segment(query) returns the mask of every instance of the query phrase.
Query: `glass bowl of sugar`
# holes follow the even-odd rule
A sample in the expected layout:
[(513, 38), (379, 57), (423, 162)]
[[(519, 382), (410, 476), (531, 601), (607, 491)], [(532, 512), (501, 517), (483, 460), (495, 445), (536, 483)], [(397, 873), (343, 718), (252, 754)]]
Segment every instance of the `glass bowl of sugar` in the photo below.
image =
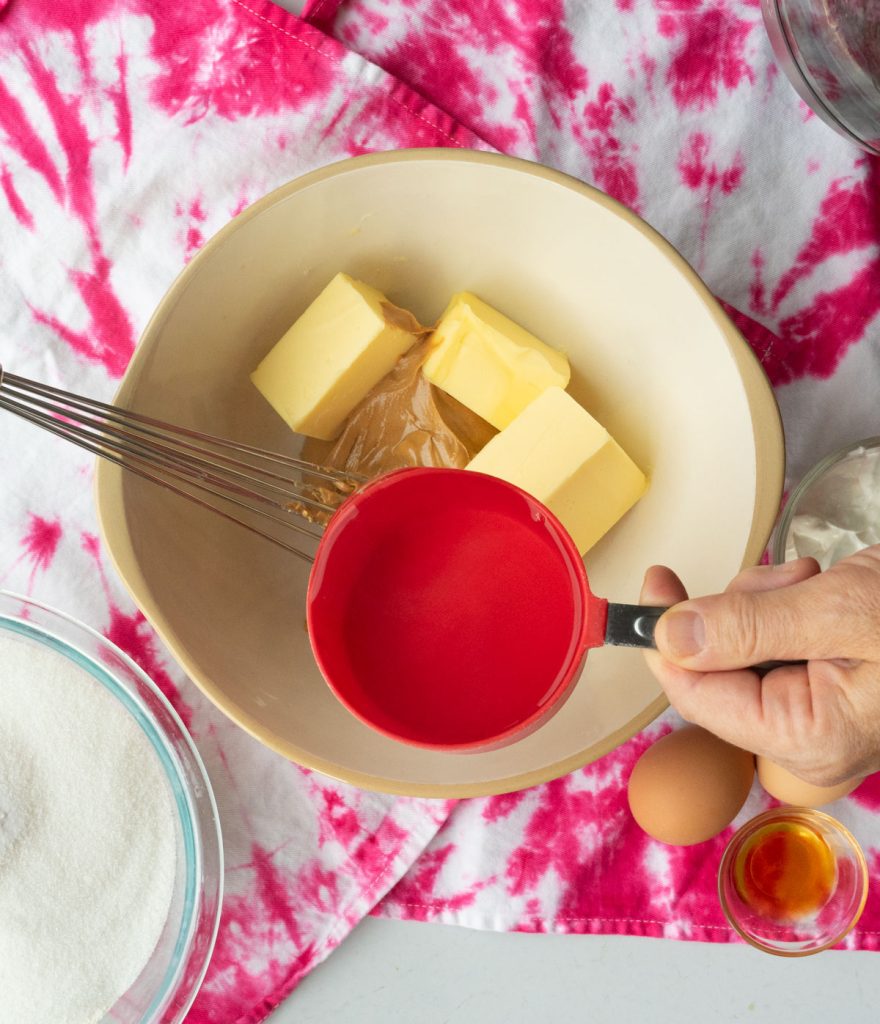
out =
[(205, 767), (180, 718), (152, 681), (120, 650), (86, 625), (29, 599), (0, 591), (0, 1019), (23, 1024), (174, 1024), (183, 1020), (202, 982), (214, 945), (222, 901), (222, 848), (217, 809)]
[(823, 570), (864, 548), (880, 542), (880, 436), (851, 444), (827, 456), (811, 469), (790, 493), (775, 530), (771, 544), (772, 561), (777, 564), (805, 556), (815, 557)]

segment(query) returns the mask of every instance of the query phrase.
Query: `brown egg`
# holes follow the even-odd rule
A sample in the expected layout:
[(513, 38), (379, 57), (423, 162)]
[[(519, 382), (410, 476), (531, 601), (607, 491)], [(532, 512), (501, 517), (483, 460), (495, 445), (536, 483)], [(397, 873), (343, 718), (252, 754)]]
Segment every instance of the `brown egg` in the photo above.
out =
[(648, 748), (636, 764), (630, 777), (628, 791), (630, 809), (638, 824), (652, 837), (670, 845), (688, 846), (710, 839), (721, 832), (734, 818), (746, 800), (754, 777), (754, 758), (752, 754), (735, 747), (697, 726), (686, 726), (660, 739)]
[(765, 791), (782, 803), (813, 808), (819, 808), (849, 794), (862, 782), (861, 778), (852, 779), (830, 787), (820, 787), (807, 783), (775, 763), (759, 755), (756, 759), (758, 778)]

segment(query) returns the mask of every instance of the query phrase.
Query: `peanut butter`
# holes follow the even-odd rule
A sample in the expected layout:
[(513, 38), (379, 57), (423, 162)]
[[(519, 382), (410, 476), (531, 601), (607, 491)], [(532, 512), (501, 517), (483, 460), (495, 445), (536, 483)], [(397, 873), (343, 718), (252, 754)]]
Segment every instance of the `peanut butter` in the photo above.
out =
[(428, 342), (423, 340), (402, 356), (392, 370), (372, 390), (350, 414), (338, 437), (330, 442), (307, 438), (301, 456), (314, 463), (371, 477), (396, 469), (412, 466), (430, 466), (463, 468), (497, 431), (473, 412), (429, 383), (421, 372), (421, 366), (427, 354)]
[(335, 441), (321, 441), (309, 436), (302, 448), (302, 459), (370, 477), (408, 466), (448, 466), (462, 469), (497, 431), (453, 398), (434, 387), (421, 373), (421, 366), (427, 352), (427, 341), (422, 341), (406, 352), (349, 416)]

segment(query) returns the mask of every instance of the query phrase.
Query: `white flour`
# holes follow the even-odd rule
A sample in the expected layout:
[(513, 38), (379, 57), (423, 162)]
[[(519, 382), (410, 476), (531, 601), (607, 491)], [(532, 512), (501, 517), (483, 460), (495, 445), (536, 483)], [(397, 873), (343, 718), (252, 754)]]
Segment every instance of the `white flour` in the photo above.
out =
[(143, 733), (105, 688), (61, 655), (0, 631), (0, 1023), (5, 1024), (95, 1024), (128, 988), (151, 955), (168, 914), (175, 869), (175, 829), (170, 791), (162, 766)]
[(880, 543), (880, 449), (859, 447), (828, 469), (805, 493), (798, 504), (798, 513), (792, 517), (786, 541), (786, 561), (807, 555), (815, 557), (823, 571), (840, 560), (868, 546)]

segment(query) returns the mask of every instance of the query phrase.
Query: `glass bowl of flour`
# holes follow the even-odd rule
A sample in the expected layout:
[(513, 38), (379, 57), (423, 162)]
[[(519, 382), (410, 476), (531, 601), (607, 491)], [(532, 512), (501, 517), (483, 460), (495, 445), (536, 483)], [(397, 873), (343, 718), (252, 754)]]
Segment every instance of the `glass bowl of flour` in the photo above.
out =
[(222, 849), (216, 805), (204, 766), (182, 722), (160, 691), (128, 657), (92, 629), (33, 601), (0, 591), (0, 1020), (24, 1024), (169, 1024), (183, 1020), (201, 984), (215, 941), (222, 899)]
[(803, 479), (791, 493), (774, 534), (772, 549), (773, 561), (777, 564), (805, 556), (815, 557), (823, 570), (863, 548), (880, 543), (880, 436), (852, 444), (824, 458)]

